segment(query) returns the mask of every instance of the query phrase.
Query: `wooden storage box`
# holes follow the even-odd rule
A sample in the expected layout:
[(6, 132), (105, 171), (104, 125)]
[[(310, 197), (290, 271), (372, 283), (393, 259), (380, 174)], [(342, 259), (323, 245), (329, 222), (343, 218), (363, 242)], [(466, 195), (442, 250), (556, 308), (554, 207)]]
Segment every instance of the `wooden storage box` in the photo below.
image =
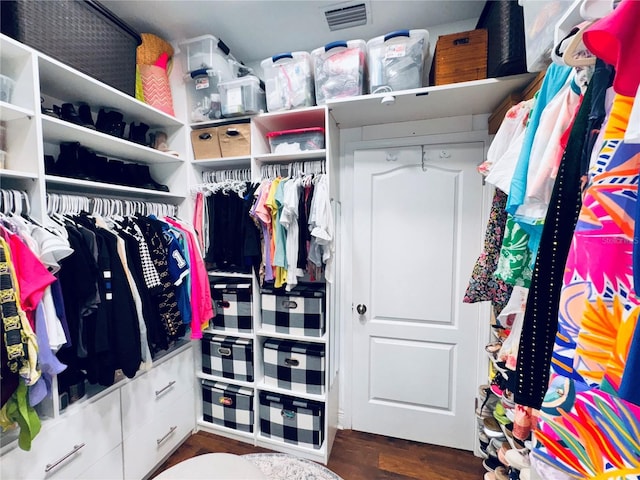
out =
[(485, 79), (487, 74), (487, 59), (488, 37), (486, 29), (477, 29), (475, 30), (439, 36), (436, 46), (430, 82), (431, 85), (441, 85), (474, 80)]
[(194, 155), (194, 159), (198, 160), (203, 159), (210, 159), (221, 158), (222, 155), (218, 138), (218, 131), (217, 127), (210, 127), (191, 131), (191, 139)]
[(218, 127), (218, 138), (220, 145), (220, 149), (223, 157), (249, 156), (251, 148), (251, 138), (250, 123), (235, 123)]

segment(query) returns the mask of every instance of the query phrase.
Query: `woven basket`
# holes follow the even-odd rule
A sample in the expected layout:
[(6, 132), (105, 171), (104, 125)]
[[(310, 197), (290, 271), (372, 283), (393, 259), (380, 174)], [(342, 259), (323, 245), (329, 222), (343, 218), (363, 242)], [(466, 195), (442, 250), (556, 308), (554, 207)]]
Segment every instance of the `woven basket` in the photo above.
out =
[(136, 49), (141, 41), (140, 36), (112, 13), (96, 1), (65, 0), (47, 1), (19, 0), (15, 1), (1, 0), (1, 31), (9, 36), (61, 61), (82, 72), (132, 96), (135, 91), (135, 71)]
[(164, 52), (168, 54), (170, 58), (174, 56), (174, 50), (170, 43), (153, 34), (147, 33), (141, 33), (142, 40), (142, 44), (138, 46), (136, 54), (137, 58), (136, 61), (138, 65), (153, 65), (160, 55)]

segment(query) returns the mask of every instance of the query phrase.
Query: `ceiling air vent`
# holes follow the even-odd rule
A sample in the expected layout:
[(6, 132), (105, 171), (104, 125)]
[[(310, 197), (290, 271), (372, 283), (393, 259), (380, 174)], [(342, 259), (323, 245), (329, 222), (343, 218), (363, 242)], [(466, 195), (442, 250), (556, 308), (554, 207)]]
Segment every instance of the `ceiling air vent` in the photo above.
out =
[(361, 25), (365, 25), (367, 22), (367, 11), (365, 3), (360, 3), (338, 8), (332, 8), (324, 12), (329, 27), (331, 31), (339, 30)]

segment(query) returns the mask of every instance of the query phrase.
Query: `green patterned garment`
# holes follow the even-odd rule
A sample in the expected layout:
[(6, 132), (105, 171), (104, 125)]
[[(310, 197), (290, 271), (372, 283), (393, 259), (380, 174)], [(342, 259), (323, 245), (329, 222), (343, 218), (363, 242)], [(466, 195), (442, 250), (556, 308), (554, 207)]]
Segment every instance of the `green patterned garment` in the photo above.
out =
[(528, 246), (529, 240), (529, 236), (514, 220), (513, 216), (509, 214), (506, 222), (504, 238), (496, 271), (495, 276), (509, 285), (518, 286), (529, 288), (532, 276), (531, 263), (531, 252)]

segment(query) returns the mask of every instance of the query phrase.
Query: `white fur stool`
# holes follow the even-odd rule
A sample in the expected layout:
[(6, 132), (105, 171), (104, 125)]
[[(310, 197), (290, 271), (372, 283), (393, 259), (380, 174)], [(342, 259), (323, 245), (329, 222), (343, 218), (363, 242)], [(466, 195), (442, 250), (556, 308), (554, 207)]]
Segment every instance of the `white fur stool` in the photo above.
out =
[(154, 479), (157, 480), (194, 480), (198, 479), (219, 480), (267, 480), (260, 470), (254, 465), (240, 456), (226, 453), (212, 453), (197, 456), (183, 461), (164, 471)]

